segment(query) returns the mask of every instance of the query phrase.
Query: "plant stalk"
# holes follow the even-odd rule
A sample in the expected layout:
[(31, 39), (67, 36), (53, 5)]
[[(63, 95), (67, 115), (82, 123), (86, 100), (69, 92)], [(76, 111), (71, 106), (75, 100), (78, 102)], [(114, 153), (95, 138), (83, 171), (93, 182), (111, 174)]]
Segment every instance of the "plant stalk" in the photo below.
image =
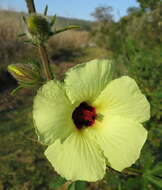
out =
[(27, 5), (28, 11), (30, 13), (36, 13), (36, 8), (35, 7), (34, 0), (25, 0)]
[(48, 80), (52, 80), (53, 78), (52, 73), (50, 69), (50, 65), (47, 53), (46, 48), (42, 43), (40, 46), (39, 44), (38, 51), (39, 49), (39, 54), (40, 54), (43, 67), (44, 73), (46, 77)]
[[(38, 49), (41, 59), (42, 63), (45, 76), (47, 80), (52, 80), (53, 78), (52, 71), (51, 73), (50, 63), (48, 57), (47, 51), (45, 46), (42, 42), (41, 45), (40, 43)], [(28, 11), (30, 13), (36, 13), (36, 9), (35, 7), (34, 0), (25, 0), (27, 5)]]

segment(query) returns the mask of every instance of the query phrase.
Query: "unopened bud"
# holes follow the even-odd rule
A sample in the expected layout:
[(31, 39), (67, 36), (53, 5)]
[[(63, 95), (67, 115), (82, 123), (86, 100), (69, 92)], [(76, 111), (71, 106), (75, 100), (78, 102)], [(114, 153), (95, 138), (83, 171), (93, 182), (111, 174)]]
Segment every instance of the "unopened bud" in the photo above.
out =
[(20, 84), (27, 85), (25, 86), (30, 86), (34, 85), (33, 86), (39, 83), (40, 83), (41, 79), (41, 77), (39, 69), (36, 65), (28, 64), (12, 64), (8, 66), (8, 70), (11, 74), (18, 82)]
[(45, 41), (48, 39), (51, 33), (51, 28), (49, 23), (46, 17), (39, 15), (34, 14), (30, 16), (27, 19), (27, 24), (28, 30), (31, 36), (35, 39), (40, 42)]

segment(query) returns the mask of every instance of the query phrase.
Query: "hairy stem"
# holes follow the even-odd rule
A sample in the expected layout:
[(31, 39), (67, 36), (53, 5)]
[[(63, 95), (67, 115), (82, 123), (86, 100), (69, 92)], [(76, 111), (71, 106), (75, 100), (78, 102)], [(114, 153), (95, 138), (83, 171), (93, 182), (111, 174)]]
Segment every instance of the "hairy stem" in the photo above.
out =
[(52, 73), (50, 69), (50, 65), (46, 49), (46, 48), (43, 44), (38, 47), (40, 56), (41, 56), (42, 63), (44, 72), (45, 75), (48, 80), (52, 80), (53, 76), (52, 77)]
[[(45, 46), (42, 42), (42, 44), (40, 44), (38, 48), (42, 63), (45, 76), (47, 80), (52, 80), (53, 78), (52, 71), (51, 73), (50, 63), (48, 57), (47, 51)], [(28, 11), (30, 13), (36, 13), (36, 9), (35, 7), (34, 0), (25, 0), (27, 5)]]

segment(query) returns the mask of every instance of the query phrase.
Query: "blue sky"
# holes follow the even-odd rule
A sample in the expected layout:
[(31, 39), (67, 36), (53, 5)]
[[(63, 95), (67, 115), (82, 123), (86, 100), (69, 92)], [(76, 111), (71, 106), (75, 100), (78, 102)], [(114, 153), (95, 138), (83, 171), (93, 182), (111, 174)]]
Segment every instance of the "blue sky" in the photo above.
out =
[[(134, 0), (35, 0), (36, 7), (38, 12), (42, 12), (46, 4), (48, 4), (49, 8), (49, 15), (57, 14), (57, 16), (62, 16), (67, 17), (78, 18), (82, 19), (91, 20), (93, 19), (90, 15), (94, 10), (97, 7), (101, 5), (112, 6), (114, 9), (114, 14), (116, 19), (117, 19), (121, 16), (126, 15), (126, 11), (128, 7), (134, 6), (138, 6), (138, 3)], [(0, 6), (1, 8), (10, 9), (21, 11), (27, 11), (26, 7), (25, 6), (25, 0), (0, 0)]]

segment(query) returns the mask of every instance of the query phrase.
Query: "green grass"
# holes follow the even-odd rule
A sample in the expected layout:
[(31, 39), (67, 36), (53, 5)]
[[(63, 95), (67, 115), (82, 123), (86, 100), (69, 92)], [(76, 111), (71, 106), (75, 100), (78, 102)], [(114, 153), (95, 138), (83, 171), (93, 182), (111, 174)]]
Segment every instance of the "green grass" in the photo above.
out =
[(49, 182), (54, 180), (56, 174), (53, 171), (48, 162), (45, 158), (44, 154), (43, 154), (45, 147), (41, 145), (37, 142), (37, 138), (35, 134), (32, 122), (31, 113), (31, 107), (29, 106), (25, 108), (20, 108), (13, 111), (7, 112), (0, 115), (0, 145), (1, 143), (0, 150), (0, 189), (15, 190), (21, 189), (22, 190), (28, 189), (32, 190), (39, 189), (49, 189)]

